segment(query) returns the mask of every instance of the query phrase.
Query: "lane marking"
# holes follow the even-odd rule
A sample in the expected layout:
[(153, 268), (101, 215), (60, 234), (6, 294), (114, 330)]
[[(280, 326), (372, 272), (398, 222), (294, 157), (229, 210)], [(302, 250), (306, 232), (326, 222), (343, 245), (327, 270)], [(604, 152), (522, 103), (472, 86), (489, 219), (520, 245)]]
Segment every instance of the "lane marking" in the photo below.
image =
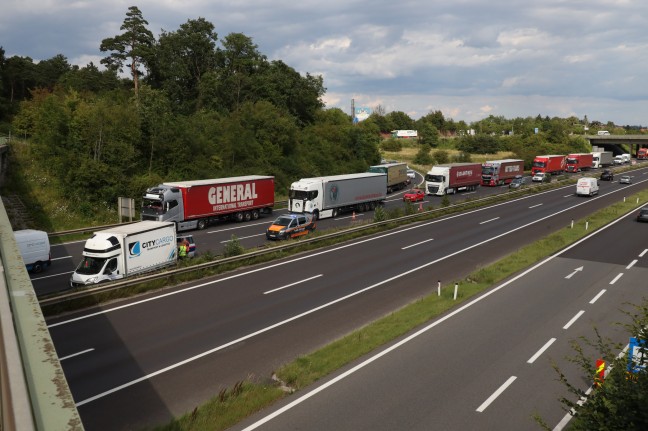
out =
[[(265, 233), (260, 233), (262, 234), (249, 235), (251, 236), (237, 237), (236, 239), (238, 240), (251, 238), (265, 235)], [(232, 239), (228, 239), (230, 240), (225, 240), (219, 242), (221, 243), (228, 243), (232, 241)]]
[(501, 217), (495, 217), (495, 218), (480, 222), (479, 224), (482, 225), (480, 224), (485, 224), (499, 219)]
[(616, 281), (622, 277), (624, 273), (620, 273), (608, 284), (612, 285), (615, 284)]
[(426, 240), (407, 246), (400, 248), (403, 250), (420, 245), (421, 244), (426, 243), (430, 241), (433, 241), (433, 238), (431, 238)]
[(290, 287), (306, 282), (310, 281), (312, 280), (323, 276), (323, 274), (320, 274), (306, 279), (295, 282), (281, 287), (264, 292), (264, 294), (267, 294), (275, 292)]
[(535, 360), (551, 346), (557, 339), (555, 338), (551, 338), (547, 343), (536, 352), (527, 362), (527, 363), (531, 364), (535, 362)]
[(603, 289), (588, 303), (593, 304), (606, 292), (606, 289)]
[(71, 258), (73, 257), (71, 256), (67, 255), (69, 256), (64, 256), (56, 258), (53, 258), (51, 259), (52, 261)]
[(512, 376), (502, 385), (483, 403), (475, 410), (478, 412), (482, 412), (500, 395), (516, 380), (517, 376)]
[(527, 208), (532, 209), (543, 205), (543, 203), (540, 203), (529, 207)]
[(59, 358), (60, 362), (61, 361), (78, 356), (84, 354), (91, 352), (95, 350), (94, 348), (90, 348), (83, 351), (78, 352), (64, 357)]
[[(234, 227), (230, 227), (217, 230), (208, 231), (205, 233), (209, 234), (218, 233), (234, 230), (241, 229), (247, 227), (263, 225), (269, 224), (266, 220), (261, 222), (255, 223), (250, 223), (240, 224)], [(282, 210), (277, 210), (280, 211), (284, 211)]]
[(63, 272), (55, 274), (44, 276), (39, 277), (31, 278), (31, 281), (41, 280), (44, 279), (56, 277), (62, 275), (70, 274), (74, 272), (75, 271), (70, 271), (66, 272)]
[(580, 310), (580, 311), (562, 328), (566, 330), (567, 329), (579, 318), (583, 315), (585, 311), (584, 310)]
[(564, 198), (571, 197), (574, 195), (570, 194), (569, 195), (565, 195), (563, 196)]
[(626, 269), (630, 269), (633, 266), (639, 261), (635, 259), (636, 260), (633, 260), (627, 267), (626, 265)]
[(577, 268), (571, 273), (566, 276), (565, 275), (565, 279), (572, 279), (570, 278), (579, 272), (582, 272), (584, 268), (582, 265), (581, 267)]
[(648, 251), (648, 249), (644, 249), (644, 251), (638, 255), (640, 256), (638, 257), (643, 257)]

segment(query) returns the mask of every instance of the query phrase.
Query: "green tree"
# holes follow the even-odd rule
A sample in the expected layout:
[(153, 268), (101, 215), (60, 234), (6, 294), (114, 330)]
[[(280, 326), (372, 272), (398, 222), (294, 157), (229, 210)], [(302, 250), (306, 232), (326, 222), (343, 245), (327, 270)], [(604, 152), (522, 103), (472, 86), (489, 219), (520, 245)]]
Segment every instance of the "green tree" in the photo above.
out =
[(242, 101), (249, 100), (255, 100), (253, 93), (252, 77), (266, 60), (266, 57), (258, 51), (258, 46), (252, 42), (252, 39), (240, 33), (231, 33), (226, 36), (222, 42), (223, 47), (219, 52), (219, 67), (220, 75), (219, 79), (220, 87), (220, 98), (225, 104), (228, 110), (237, 110)]
[[(139, 93), (139, 78), (143, 73), (140, 69), (140, 65), (145, 66), (151, 61), (152, 48), (155, 41), (152, 32), (146, 28), (148, 22), (143, 18), (140, 10), (135, 5), (128, 8), (123, 24), (119, 29), (124, 31), (123, 33), (114, 37), (103, 39), (100, 46), (102, 52), (111, 52), (109, 56), (101, 60), (101, 63), (110, 69), (122, 72), (124, 64), (130, 69), (130, 73), (133, 81), (136, 97)], [(131, 63), (125, 64), (128, 60)]]
[(395, 111), (389, 113), (385, 115), (386, 119), (391, 123), (394, 128), (391, 130), (411, 130), (415, 128), (415, 124), (414, 120), (405, 113), (401, 111)]

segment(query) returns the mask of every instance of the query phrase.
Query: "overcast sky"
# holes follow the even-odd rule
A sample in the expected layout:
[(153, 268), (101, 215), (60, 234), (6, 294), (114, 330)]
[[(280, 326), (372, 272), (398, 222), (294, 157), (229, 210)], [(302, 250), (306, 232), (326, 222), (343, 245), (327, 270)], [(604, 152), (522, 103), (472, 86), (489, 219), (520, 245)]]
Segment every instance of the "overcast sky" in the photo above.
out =
[(128, 1), (114, 0), (3, 0), (0, 16), (0, 44), (8, 56), (27, 56), (38, 62), (62, 53), (70, 63), (85, 67), (90, 61), (99, 66), (101, 40), (119, 34), (129, 6), (137, 6), (157, 39), (161, 30), (176, 31), (182, 23), (202, 17), (213, 24), (220, 39), (231, 33), (245, 33), (269, 60), (279, 59), (300, 72), (324, 76), (326, 107), (339, 107), (350, 114), (352, 98), (356, 106), (383, 107), (388, 112), (401, 110), (415, 119), (438, 109), (448, 118), (470, 122), (494, 115), (508, 118), (534, 116), (578, 117), (624, 125), (648, 125), (648, 1), (642, 0), (480, 0), (343, 0), (155, 0)]

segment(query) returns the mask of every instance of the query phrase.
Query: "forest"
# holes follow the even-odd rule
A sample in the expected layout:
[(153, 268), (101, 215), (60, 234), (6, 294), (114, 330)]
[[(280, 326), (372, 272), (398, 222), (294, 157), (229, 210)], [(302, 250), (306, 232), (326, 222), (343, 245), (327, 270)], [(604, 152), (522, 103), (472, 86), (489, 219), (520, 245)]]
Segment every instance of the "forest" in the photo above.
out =
[(322, 77), (300, 73), (280, 60), (268, 60), (249, 36), (234, 32), (219, 39), (213, 24), (202, 18), (189, 20), (174, 31), (163, 31), (156, 40), (137, 6), (129, 7), (119, 34), (103, 39), (99, 50), (105, 54), (100, 67), (91, 63), (83, 67), (71, 66), (63, 54), (35, 63), (30, 57), (8, 57), (0, 46), (0, 136), (11, 136), (13, 169), (41, 172), (41, 184), (82, 212), (96, 205), (113, 205), (118, 196), (139, 197), (146, 188), (164, 181), (192, 180), (254, 174), (275, 176), (277, 189), (284, 190), (298, 178), (366, 171), (369, 165), (379, 163), (383, 149), (400, 145), (385, 136), (393, 129), (418, 129), (419, 165), (435, 162), (430, 151), (444, 141), (469, 158), (469, 154), (508, 151), (530, 163), (535, 154), (589, 151), (585, 126), (594, 131), (599, 126), (614, 133), (638, 133), (631, 128), (574, 118), (531, 117), (510, 119), (494, 116), (469, 124), (444, 117), (441, 111), (432, 111), (416, 120), (401, 111), (386, 112), (379, 105), (368, 119), (354, 125), (351, 115), (336, 108), (327, 109), (322, 101), (326, 91)]

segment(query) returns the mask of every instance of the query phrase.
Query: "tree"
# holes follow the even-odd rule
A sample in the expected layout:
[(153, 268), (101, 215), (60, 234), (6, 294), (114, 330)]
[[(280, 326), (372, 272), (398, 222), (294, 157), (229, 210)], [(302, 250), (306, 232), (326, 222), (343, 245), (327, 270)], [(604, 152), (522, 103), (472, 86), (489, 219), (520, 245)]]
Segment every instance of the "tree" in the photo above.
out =
[(133, 80), (136, 97), (139, 93), (139, 77), (142, 73), (139, 69), (141, 65), (146, 66), (147, 62), (151, 61), (152, 48), (154, 44), (154, 38), (152, 32), (147, 29), (148, 22), (143, 19), (141, 11), (135, 6), (130, 6), (126, 15), (126, 17), (120, 29), (125, 32), (112, 38), (103, 39), (100, 46), (102, 52), (113, 51), (109, 56), (101, 60), (101, 63), (110, 69), (122, 72), (124, 64), (128, 59), (131, 62), (125, 65), (129, 68)]
[(394, 129), (403, 130), (410, 130), (415, 128), (415, 122), (407, 114), (401, 111), (396, 111), (388, 113), (384, 116), (393, 123)]

